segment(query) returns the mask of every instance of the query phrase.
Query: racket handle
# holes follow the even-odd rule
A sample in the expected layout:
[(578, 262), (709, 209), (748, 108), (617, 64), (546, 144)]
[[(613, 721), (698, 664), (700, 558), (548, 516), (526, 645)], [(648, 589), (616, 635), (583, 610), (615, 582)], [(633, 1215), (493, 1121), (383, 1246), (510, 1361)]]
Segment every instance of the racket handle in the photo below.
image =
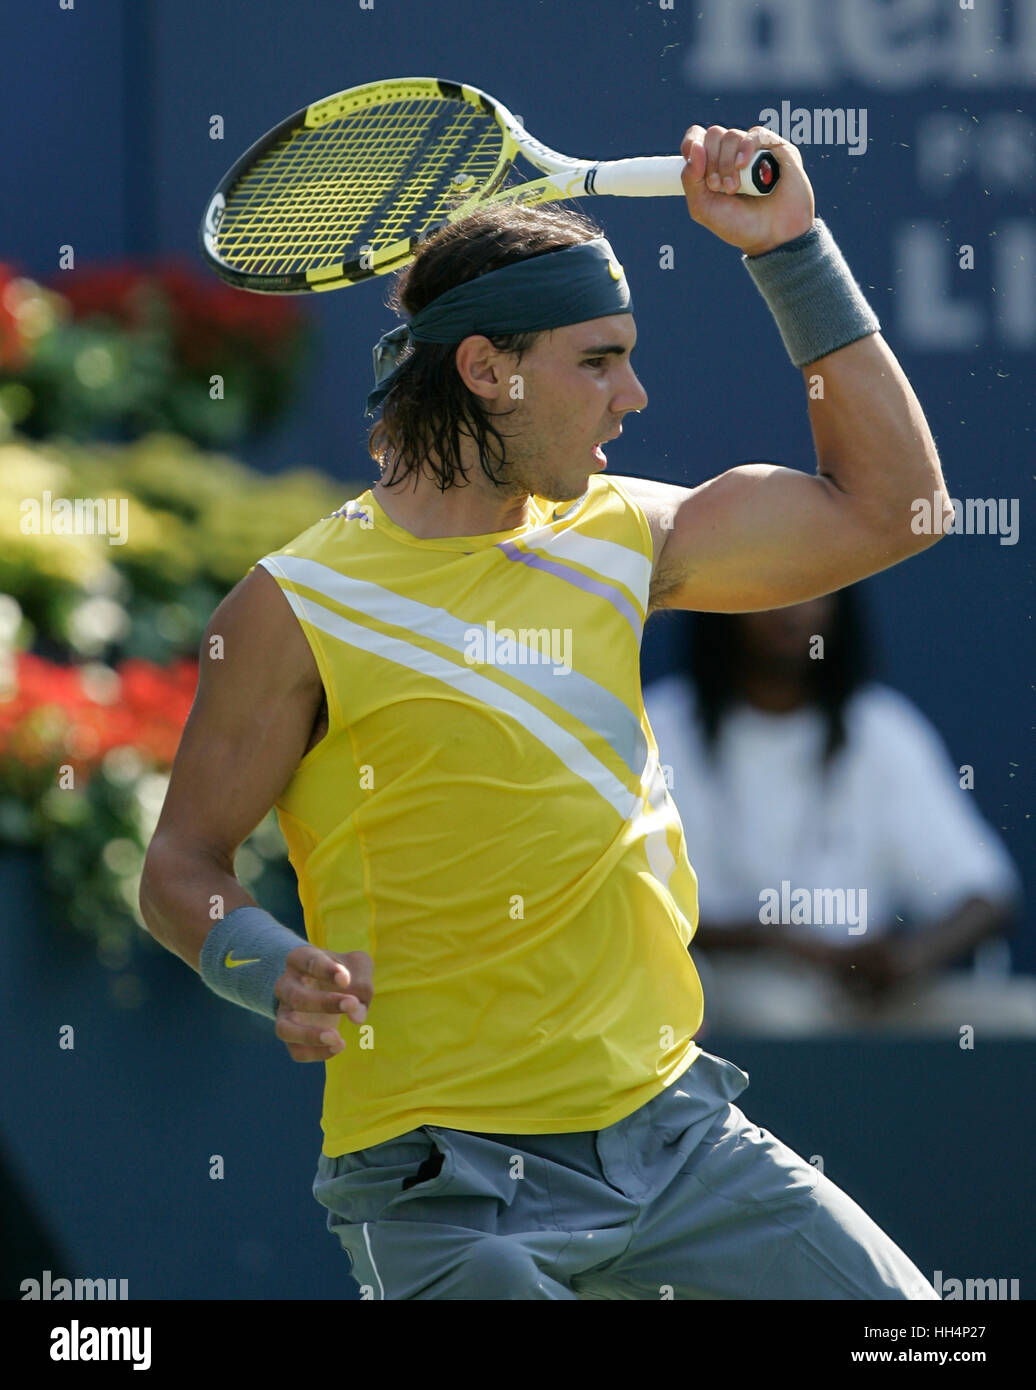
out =
[[(630, 197), (686, 196), (680, 177), (687, 162), (680, 156), (667, 157), (635, 158), (603, 162), (594, 166), (586, 176), (586, 193)], [(761, 149), (741, 171), (739, 193), (754, 196), (765, 196), (773, 191), (780, 179), (780, 166), (772, 152)]]

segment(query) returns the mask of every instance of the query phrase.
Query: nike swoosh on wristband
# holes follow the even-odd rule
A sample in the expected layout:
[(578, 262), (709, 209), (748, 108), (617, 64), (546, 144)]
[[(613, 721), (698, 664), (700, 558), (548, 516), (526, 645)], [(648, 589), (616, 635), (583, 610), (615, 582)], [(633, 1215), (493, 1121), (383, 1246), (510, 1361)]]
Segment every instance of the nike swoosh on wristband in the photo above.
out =
[(236, 966), (246, 965), (252, 963), (259, 963), (261, 958), (252, 958), (241, 960), (234, 960), (232, 957), (232, 952), (228, 952), (225, 958), (224, 965), (228, 968), (232, 968)]

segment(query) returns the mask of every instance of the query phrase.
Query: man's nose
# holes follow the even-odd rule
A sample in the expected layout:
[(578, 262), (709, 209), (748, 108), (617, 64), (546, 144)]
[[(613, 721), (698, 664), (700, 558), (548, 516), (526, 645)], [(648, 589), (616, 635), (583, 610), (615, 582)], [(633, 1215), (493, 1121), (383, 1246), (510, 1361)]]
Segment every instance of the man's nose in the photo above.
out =
[(630, 380), (619, 394), (618, 398), (613, 408), (616, 414), (634, 413), (645, 409), (648, 403), (648, 396), (638, 378), (631, 371)]

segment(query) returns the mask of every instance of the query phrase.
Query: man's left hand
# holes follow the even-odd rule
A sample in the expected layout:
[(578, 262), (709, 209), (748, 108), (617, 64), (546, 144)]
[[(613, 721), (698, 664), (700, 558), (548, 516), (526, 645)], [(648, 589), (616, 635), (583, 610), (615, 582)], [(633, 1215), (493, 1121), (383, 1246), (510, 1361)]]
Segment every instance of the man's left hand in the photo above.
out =
[[(691, 126), (687, 131), (680, 149), (687, 163), (681, 176), (691, 218), (723, 240), (751, 256), (760, 255), (809, 231), (814, 221), (814, 196), (797, 148), (766, 127), (756, 126), (747, 131), (736, 128)], [(742, 170), (761, 148), (771, 150), (780, 164), (781, 176), (774, 193), (763, 196), (739, 195), (737, 191)]]

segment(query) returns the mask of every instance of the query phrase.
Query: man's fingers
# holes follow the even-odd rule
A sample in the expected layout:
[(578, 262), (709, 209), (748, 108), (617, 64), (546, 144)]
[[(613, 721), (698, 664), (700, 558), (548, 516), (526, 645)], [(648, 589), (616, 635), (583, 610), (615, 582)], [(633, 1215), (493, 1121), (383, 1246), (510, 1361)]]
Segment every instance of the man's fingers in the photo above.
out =
[(702, 179), (705, 173), (706, 161), (704, 149), (705, 128), (699, 125), (694, 125), (687, 130), (681, 146), (681, 151), (685, 159), (691, 166), (691, 177), (697, 181)]
[(277, 983), (275, 990), (278, 999), (292, 1010), (318, 1014), (353, 1013), (361, 1006), (356, 995), (345, 992), (331, 992), (316, 988), (316, 982), (310, 984), (311, 977), (297, 978), (287, 973)]
[(307, 1046), (331, 1048), (338, 1052), (346, 1045), (337, 1030), (338, 1018), (326, 1015), (301, 1015), (282, 1009), (278, 1013), (275, 1026), (276, 1035), (285, 1043), (295, 1043)]
[(717, 168), (723, 191), (730, 193), (737, 192), (739, 187), (739, 175), (735, 167), (735, 159), (745, 132), (739, 129), (731, 128), (726, 131), (719, 140), (717, 159)]
[(717, 125), (709, 126), (705, 134), (704, 146), (707, 158), (707, 171), (705, 181), (708, 188), (716, 193), (723, 190), (719, 171), (719, 156), (721, 142), (726, 132), (725, 128)]
[(292, 1060), (299, 1062), (328, 1061), (335, 1053), (329, 1048), (321, 1048), (317, 1049), (288, 1044), (287, 1047)]
[(757, 146), (757, 142), (753, 134), (751, 132), (742, 134), (735, 158), (735, 168), (739, 170), (747, 164)]
[(295, 1044), (310, 1048), (321, 1048), (333, 1055), (343, 1050), (346, 1044), (336, 1029), (341, 1019), (335, 1015), (301, 1014), (282, 1008), (278, 1012), (275, 1027), (276, 1036), (286, 1043)]
[(351, 983), (351, 974), (342, 962), (336, 961), (325, 951), (313, 946), (302, 946), (291, 951), (286, 958), (286, 967), (300, 976), (309, 977), (318, 985), (336, 984), (346, 987)]
[(299, 1062), (327, 1061), (343, 1052), (345, 1042), (338, 1030), (344, 1015), (357, 1025), (365, 1020), (373, 991), (371, 979), (374, 964), (366, 952), (349, 953), (349, 961), (357, 968), (353, 971), (331, 953), (309, 945), (303, 945), (291, 951), (286, 959), (284, 972), (275, 985), (275, 995), (280, 1002), (275, 1025), (276, 1035), (286, 1046), (292, 1059)]
[(687, 129), (681, 149), (683, 155), (689, 166), (689, 173), (685, 170), (685, 183), (702, 184), (712, 192), (737, 193), (740, 187), (740, 170), (756, 144), (744, 130), (713, 125), (706, 129), (698, 124)]

